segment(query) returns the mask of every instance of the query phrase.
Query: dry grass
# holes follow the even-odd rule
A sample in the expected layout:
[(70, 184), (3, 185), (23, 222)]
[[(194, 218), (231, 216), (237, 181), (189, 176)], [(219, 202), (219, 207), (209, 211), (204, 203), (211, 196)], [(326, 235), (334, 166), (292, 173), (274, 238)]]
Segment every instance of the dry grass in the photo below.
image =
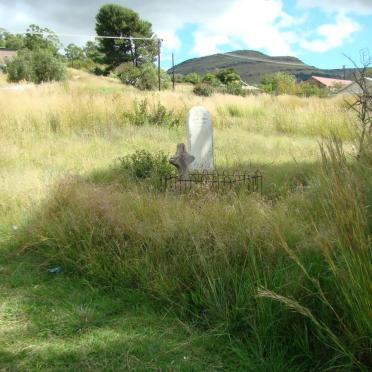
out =
[[(121, 286), (139, 289), (146, 295), (171, 308), (184, 319), (191, 319), (204, 327), (217, 327), (218, 332), (239, 343), (236, 367), (247, 370), (320, 370), (328, 368), (346, 370), (367, 365), (370, 346), (367, 333), (372, 329), (367, 313), (370, 306), (370, 259), (370, 235), (367, 185), (369, 174), (368, 162), (353, 166), (342, 148), (350, 149), (353, 136), (348, 126), (353, 120), (340, 99), (257, 96), (239, 97), (221, 95), (205, 98), (195, 97), (188, 86), (179, 86), (175, 92), (140, 92), (122, 85), (113, 79), (101, 78), (70, 70), (70, 81), (59, 84), (48, 84), (22, 91), (0, 90), (0, 219), (2, 242), (15, 242), (14, 230), (18, 227), (21, 250), (39, 254), (51, 265), (57, 263), (105, 287)], [(212, 193), (196, 193), (184, 198), (153, 192), (131, 180), (112, 177), (112, 166), (117, 158), (140, 149), (173, 153), (177, 143), (185, 141), (185, 127), (134, 125), (127, 119), (135, 104), (146, 99), (152, 108), (159, 102), (175, 115), (185, 118), (190, 106), (202, 104), (209, 109), (213, 116), (216, 165), (222, 168), (260, 168), (264, 174), (264, 197), (245, 195), (219, 197)], [(319, 154), (319, 140), (335, 131), (345, 142), (343, 146), (337, 142)], [(283, 304), (298, 314), (289, 313), (279, 304)]]
[[(159, 101), (176, 115), (185, 116), (188, 109), (194, 105), (204, 105), (211, 111), (215, 125), (215, 153), (217, 165), (223, 167), (241, 164), (271, 168), (276, 165), (303, 163), (313, 163), (318, 159), (317, 142), (325, 128), (336, 129), (340, 123), (348, 121), (348, 115), (338, 100), (303, 99), (294, 97), (274, 97), (264, 96), (246, 98), (220, 95), (209, 98), (200, 98), (192, 95), (189, 86), (179, 86), (176, 92), (140, 92), (124, 86), (112, 79), (94, 77), (83, 72), (71, 70), (71, 80), (65, 83), (49, 84), (22, 91), (0, 91), (0, 133), (0, 193), (4, 202), (0, 207), (9, 225), (17, 223), (14, 210), (23, 210), (46, 195), (50, 186), (67, 173), (89, 173), (95, 168), (107, 167), (116, 158), (142, 148), (152, 151), (161, 150), (172, 154), (177, 142), (185, 141), (185, 128), (172, 129), (157, 127), (134, 127), (125, 122), (125, 113), (132, 110), (134, 100), (148, 99), (151, 104)], [(279, 122), (288, 130), (279, 127)]]

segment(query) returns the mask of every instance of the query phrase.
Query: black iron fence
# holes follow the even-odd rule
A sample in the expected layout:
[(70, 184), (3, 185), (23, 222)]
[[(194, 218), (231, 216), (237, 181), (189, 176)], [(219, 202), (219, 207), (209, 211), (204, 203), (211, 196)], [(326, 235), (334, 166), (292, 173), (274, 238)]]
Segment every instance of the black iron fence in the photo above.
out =
[(176, 176), (169, 176), (162, 179), (162, 186), (163, 190), (182, 192), (191, 190), (196, 187), (204, 187), (209, 189), (218, 191), (223, 190), (244, 190), (250, 192), (255, 192), (262, 193), (262, 174), (258, 171), (250, 174), (250, 173), (241, 172), (232, 174), (225, 171), (221, 172), (214, 171), (212, 172), (200, 172), (190, 173), (188, 179), (180, 179)]

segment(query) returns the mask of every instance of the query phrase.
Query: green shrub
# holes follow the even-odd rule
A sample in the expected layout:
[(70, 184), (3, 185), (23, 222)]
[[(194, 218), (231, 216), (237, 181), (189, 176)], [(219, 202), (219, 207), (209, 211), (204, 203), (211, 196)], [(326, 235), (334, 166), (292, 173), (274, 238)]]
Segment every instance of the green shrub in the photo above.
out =
[(159, 102), (151, 107), (148, 102), (145, 98), (142, 102), (134, 101), (134, 107), (133, 112), (126, 113), (126, 119), (130, 124), (138, 126), (147, 125), (158, 126), (175, 127), (180, 125), (182, 119), (174, 114), (171, 110), (169, 111)]
[(208, 97), (212, 95), (213, 93), (213, 89), (210, 85), (206, 84), (198, 84), (194, 86), (193, 92), (195, 95)]
[[(153, 63), (148, 63), (140, 66), (140, 74), (135, 84), (136, 87), (141, 90), (154, 90), (158, 88), (158, 71)], [(160, 75), (161, 83), (161, 89), (165, 89), (169, 88), (171, 80), (170, 76), (166, 72), (162, 70)]]
[(225, 93), (233, 95), (241, 96), (245, 96), (245, 91), (244, 91), (241, 83), (236, 81), (235, 81), (227, 84), (224, 90)]
[(241, 79), (239, 75), (234, 69), (230, 68), (228, 69), (221, 69), (216, 71), (215, 75), (219, 80), (222, 84), (227, 85), (231, 83), (237, 83), (241, 81)]
[(118, 66), (115, 70), (116, 75), (118, 76), (122, 83), (135, 86), (137, 83), (141, 75), (141, 72), (139, 68), (133, 65), (133, 63), (127, 62), (129, 63), (124, 63)]
[(311, 83), (307, 81), (303, 81), (298, 84), (298, 89), (297, 94), (301, 96), (309, 97), (312, 96), (325, 97), (329, 95), (329, 91), (327, 89), (321, 88), (315, 84)]
[(12, 82), (17, 82), (24, 80), (38, 84), (43, 82), (58, 81), (63, 80), (66, 75), (66, 69), (64, 64), (50, 51), (46, 49), (33, 50), (35, 51), (23, 50), (17, 53), (19, 54), (7, 65), (8, 80)]
[(169, 163), (168, 158), (163, 152), (158, 152), (153, 154), (145, 150), (139, 150), (134, 153), (121, 158), (120, 159), (120, 169), (128, 176), (136, 180), (149, 180), (153, 186), (157, 187), (161, 186), (161, 182), (164, 177), (174, 174), (175, 168)]
[(33, 60), (33, 52), (27, 50), (19, 51), (16, 57), (12, 59), (11, 63), (8, 64), (7, 67), (8, 80), (11, 82), (18, 82), (23, 80), (28, 81), (34, 81)]
[(193, 72), (188, 74), (184, 77), (184, 82), (186, 83), (190, 83), (194, 85), (200, 83), (200, 77), (197, 73)]
[(267, 93), (282, 94), (297, 94), (298, 89), (295, 77), (287, 73), (281, 72), (276, 73), (264, 75), (261, 81), (261, 89)]
[(217, 87), (221, 85), (221, 83), (219, 79), (215, 76), (216, 75), (210, 72), (207, 72), (207, 74), (206, 72), (202, 78), (202, 83), (208, 84), (214, 87)]

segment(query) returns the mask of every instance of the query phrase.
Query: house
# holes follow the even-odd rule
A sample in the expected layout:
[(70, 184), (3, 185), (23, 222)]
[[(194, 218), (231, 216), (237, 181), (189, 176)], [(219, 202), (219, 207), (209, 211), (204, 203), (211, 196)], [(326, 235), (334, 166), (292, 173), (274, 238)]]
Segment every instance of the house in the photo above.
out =
[[(360, 94), (362, 93), (362, 89), (360, 87), (356, 82), (352, 82), (352, 83), (342, 88), (337, 94)], [(366, 85), (370, 94), (372, 95), (372, 78), (365, 77), (366, 83)]]
[(5, 64), (7, 60), (11, 59), (12, 57), (16, 56), (17, 52), (17, 50), (16, 49), (4, 48), (0, 48), (0, 65), (3, 64)]
[(349, 80), (336, 79), (316, 76), (311, 76), (307, 81), (311, 83), (315, 84), (321, 88), (326, 88), (332, 91), (336, 91), (339, 89), (349, 85), (353, 83), (353, 81)]

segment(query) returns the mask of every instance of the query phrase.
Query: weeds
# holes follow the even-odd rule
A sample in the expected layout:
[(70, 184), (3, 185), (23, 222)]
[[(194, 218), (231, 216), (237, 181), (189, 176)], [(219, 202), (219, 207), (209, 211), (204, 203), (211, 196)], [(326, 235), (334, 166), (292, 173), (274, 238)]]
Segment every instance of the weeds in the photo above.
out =
[(159, 102), (151, 107), (149, 104), (147, 98), (142, 101), (134, 101), (133, 106), (133, 112), (126, 113), (126, 120), (131, 124), (137, 126), (149, 125), (152, 126), (163, 126), (171, 128), (179, 126), (182, 120), (174, 115), (173, 111), (169, 111)]

